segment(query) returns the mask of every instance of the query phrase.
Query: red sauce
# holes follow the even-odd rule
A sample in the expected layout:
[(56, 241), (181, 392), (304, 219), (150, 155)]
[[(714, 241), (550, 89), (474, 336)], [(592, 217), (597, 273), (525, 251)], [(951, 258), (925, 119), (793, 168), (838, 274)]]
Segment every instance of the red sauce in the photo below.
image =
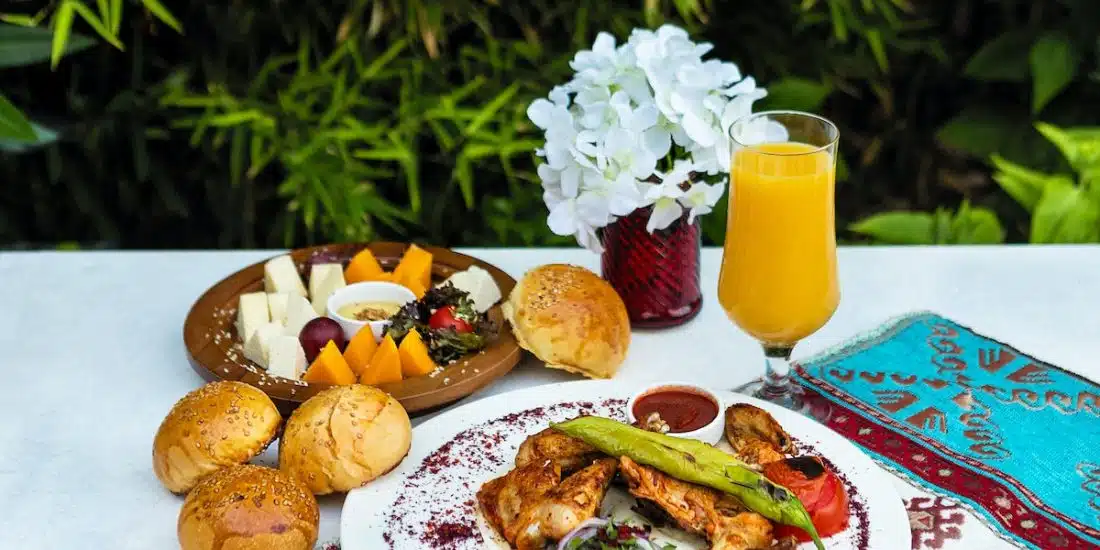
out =
[(718, 406), (711, 398), (696, 392), (680, 389), (665, 389), (646, 394), (636, 401), (632, 411), (635, 418), (643, 419), (655, 411), (669, 426), (671, 433), (682, 433), (694, 431), (707, 425), (718, 416)]

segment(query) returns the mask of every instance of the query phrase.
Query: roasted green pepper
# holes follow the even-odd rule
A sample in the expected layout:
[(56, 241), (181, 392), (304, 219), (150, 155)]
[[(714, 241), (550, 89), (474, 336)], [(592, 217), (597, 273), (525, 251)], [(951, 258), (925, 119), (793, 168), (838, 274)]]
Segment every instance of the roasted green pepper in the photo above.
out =
[(701, 441), (676, 437), (644, 430), (606, 418), (589, 416), (551, 425), (554, 429), (582, 440), (606, 454), (613, 456), (627, 456), (636, 462), (653, 467), (677, 479), (710, 487), (736, 496), (751, 510), (773, 521), (803, 529), (810, 534), (819, 550), (825, 549), (804, 506), (791, 491), (772, 482), (731, 455)]

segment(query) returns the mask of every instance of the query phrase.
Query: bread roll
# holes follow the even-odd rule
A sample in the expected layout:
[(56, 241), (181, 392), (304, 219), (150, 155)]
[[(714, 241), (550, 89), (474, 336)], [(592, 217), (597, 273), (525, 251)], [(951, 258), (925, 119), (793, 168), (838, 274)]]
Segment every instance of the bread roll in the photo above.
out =
[(411, 424), (405, 409), (387, 393), (370, 386), (354, 384), (333, 387), (320, 392), (301, 405), (288, 419), (280, 444), (279, 467), (282, 471), (303, 481), (312, 492), (319, 495), (346, 491), (364, 485), (394, 468), (407, 454), (411, 444)]
[(236, 465), (212, 473), (197, 484), (184, 501), (178, 520), (177, 531), (181, 550), (312, 550), (318, 536), (319, 510), (316, 499), (300, 482), (275, 469), (252, 465)]
[(275, 436), (282, 418), (272, 400), (259, 389), (244, 383), (233, 381), (221, 381), (205, 385), (189, 393), (176, 403), (162, 422), (155, 436), (153, 447), (153, 471), (166, 488), (175, 493), (184, 493), (191, 489), (201, 478), (219, 469), (232, 465), (245, 463), (265, 449)]
[(612, 378), (625, 358), (631, 337), (629, 318), (623, 300), (608, 283), (590, 271), (574, 265), (550, 264), (538, 267), (526, 273), (514, 288), (502, 309), (520, 346), (531, 352), (549, 367), (569, 371), (593, 378)]

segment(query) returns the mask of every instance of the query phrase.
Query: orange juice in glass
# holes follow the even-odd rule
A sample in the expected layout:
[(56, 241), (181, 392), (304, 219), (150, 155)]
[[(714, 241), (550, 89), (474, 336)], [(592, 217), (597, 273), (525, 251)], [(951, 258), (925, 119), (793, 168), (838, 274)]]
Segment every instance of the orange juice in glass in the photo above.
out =
[(789, 383), (790, 355), (795, 344), (821, 328), (833, 314), (839, 302), (834, 215), (835, 161), (838, 132), (834, 124), (820, 117), (798, 112), (762, 112), (742, 118), (731, 127), (732, 150), (728, 222), (718, 289), (719, 301), (731, 320), (763, 345), (767, 361), (764, 379), (739, 390), (799, 411), (803, 405), (798, 387)]

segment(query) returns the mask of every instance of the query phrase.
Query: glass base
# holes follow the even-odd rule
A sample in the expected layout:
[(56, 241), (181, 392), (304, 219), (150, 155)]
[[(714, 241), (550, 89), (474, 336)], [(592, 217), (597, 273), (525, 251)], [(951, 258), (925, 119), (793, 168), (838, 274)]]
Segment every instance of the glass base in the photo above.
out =
[(794, 383), (788, 383), (784, 389), (774, 385), (766, 384), (763, 379), (756, 379), (734, 389), (735, 393), (744, 394), (774, 404), (824, 423), (828, 422), (832, 415), (832, 407), (824, 403), (818, 403), (812, 404), (803, 398), (803, 392), (802, 387)]

